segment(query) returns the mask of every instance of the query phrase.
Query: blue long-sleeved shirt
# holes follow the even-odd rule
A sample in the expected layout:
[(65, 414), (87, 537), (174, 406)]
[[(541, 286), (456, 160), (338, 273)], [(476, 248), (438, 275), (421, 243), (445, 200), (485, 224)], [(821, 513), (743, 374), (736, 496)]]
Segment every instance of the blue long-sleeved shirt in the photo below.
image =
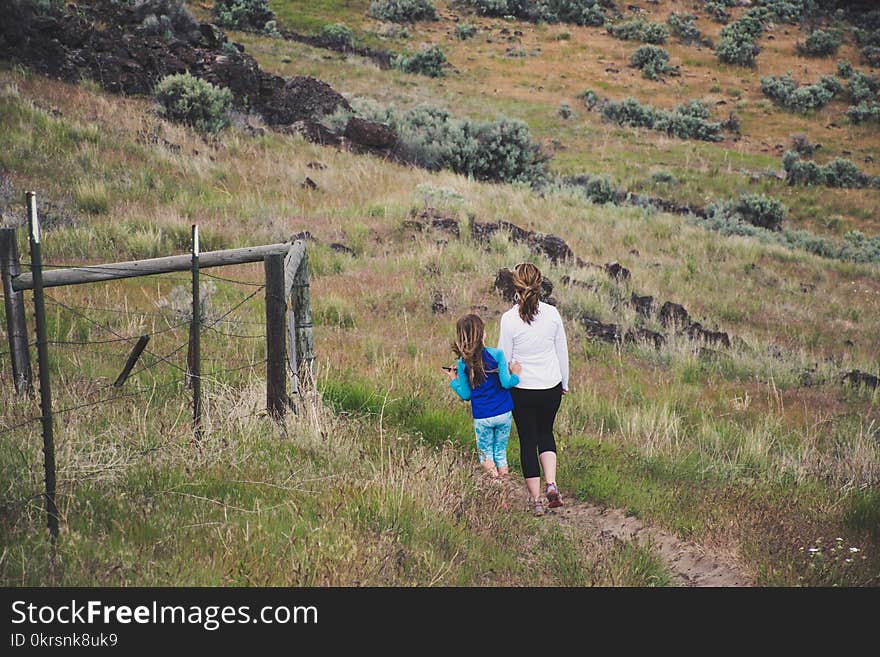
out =
[(451, 387), (461, 399), (471, 401), (473, 418), (477, 419), (493, 417), (513, 410), (513, 402), (508, 388), (516, 386), (519, 382), (519, 377), (515, 374), (510, 373), (505, 355), (501, 349), (484, 347), (482, 356), (484, 368), (486, 372), (486, 380), (474, 389), (471, 389), (466, 366), (463, 360), (459, 357), (457, 365), (458, 377), (450, 382)]

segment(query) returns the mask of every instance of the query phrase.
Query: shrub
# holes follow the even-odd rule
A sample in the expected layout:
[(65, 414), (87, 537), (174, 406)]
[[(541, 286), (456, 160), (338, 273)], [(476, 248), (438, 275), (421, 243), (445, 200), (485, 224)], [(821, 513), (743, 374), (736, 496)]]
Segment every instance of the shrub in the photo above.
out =
[(870, 102), (880, 100), (880, 78), (859, 72), (854, 72), (850, 77), (848, 83), (848, 88), (853, 104), (859, 104), (863, 102)]
[(672, 173), (665, 170), (657, 170), (651, 172), (650, 177), (651, 181), (656, 184), (669, 184), (674, 185), (678, 183), (677, 178)]
[(880, 66), (880, 46), (871, 46), (864, 46), (860, 51), (860, 58), (861, 62), (875, 68)]
[(798, 23), (807, 11), (815, 8), (815, 4), (814, 0), (759, 0), (757, 4), (767, 11), (769, 17), (781, 22)]
[(800, 53), (809, 56), (823, 57), (835, 54), (842, 43), (843, 38), (840, 32), (833, 30), (815, 30), (808, 35), (803, 44), (798, 44), (797, 48)]
[(511, 2), (517, 12), (510, 12), (519, 17), (534, 21), (542, 21), (548, 23), (568, 23), (583, 26), (600, 26), (604, 24), (606, 19), (605, 12), (597, 0), (538, 0), (534, 2)]
[(821, 185), (838, 188), (863, 188), (880, 184), (880, 176), (870, 176), (861, 171), (854, 163), (843, 158), (837, 158), (822, 167), (813, 161), (801, 160), (795, 152), (787, 151), (783, 156), (783, 167), (786, 172), (786, 179), (789, 185), (817, 186)]
[(456, 24), (455, 31), (455, 36), (460, 40), (466, 40), (474, 37), (477, 32), (477, 28), (474, 26), (466, 23)]
[(733, 207), (733, 211), (749, 224), (770, 230), (779, 231), (788, 209), (778, 200), (758, 194), (743, 194)]
[(646, 22), (641, 19), (633, 19), (616, 23), (607, 23), (606, 28), (607, 32), (616, 38), (624, 40), (632, 40), (641, 41), (654, 44), (661, 44), (665, 42), (669, 35), (667, 28), (661, 23)]
[(582, 174), (564, 179), (564, 184), (577, 188), (580, 193), (592, 203), (599, 204), (616, 203), (618, 195), (618, 193), (613, 183), (607, 177), (588, 174)]
[(561, 103), (558, 110), (558, 114), (561, 118), (566, 120), (571, 119), (576, 117), (575, 113), (571, 107), (568, 103)]
[(718, 122), (708, 121), (709, 111), (701, 101), (690, 101), (677, 107), (672, 111), (661, 110), (648, 105), (643, 105), (633, 98), (628, 98), (618, 102), (608, 101), (602, 107), (603, 118), (608, 121), (627, 126), (644, 127), (663, 132), (682, 139), (695, 139), (707, 141), (721, 141), (722, 124)]
[(590, 90), (586, 90), (578, 94), (577, 98), (581, 100), (585, 104), (590, 111), (599, 103), (599, 97), (594, 91)]
[(527, 125), (523, 122), (504, 118), (487, 122), (454, 119), (447, 110), (430, 106), (422, 106), (402, 113), (370, 103), (354, 100), (351, 104), (357, 112), (371, 119), (388, 123), (398, 134), (397, 155), (404, 161), (430, 169), (447, 169), (482, 180), (494, 182), (521, 182), (537, 185), (545, 180), (547, 156), (532, 138)]
[(190, 125), (201, 131), (208, 133), (217, 133), (229, 125), (233, 97), (230, 89), (217, 87), (206, 81), (195, 77), (188, 73), (166, 76), (155, 86), (154, 94), (162, 109), (162, 113), (170, 119)]
[(853, 72), (853, 68), (851, 63), (847, 61), (843, 60), (838, 60), (837, 65), (837, 76), (846, 79), (850, 77)]
[(678, 38), (681, 43), (686, 44), (690, 44), (701, 41), (702, 36), (700, 30), (696, 27), (695, 18), (691, 13), (678, 14), (673, 11), (667, 20), (670, 33), (674, 36)]
[(431, 77), (441, 77), (445, 75), (445, 67), (449, 64), (442, 50), (437, 46), (431, 46), (420, 51), (410, 56), (400, 55), (393, 60), (396, 67), (405, 72), (425, 75)]
[(375, 0), (371, 4), (368, 11), (369, 15), (375, 19), (398, 23), (408, 23), (423, 20), (437, 20), (435, 7), (430, 0)]
[(319, 34), (320, 39), (329, 46), (339, 48), (352, 49), (355, 45), (355, 39), (353, 31), (344, 24), (337, 23), (333, 24), (327, 24), (323, 26)]
[(657, 46), (648, 45), (638, 48), (632, 55), (630, 61), (630, 66), (641, 69), (643, 77), (653, 80), (657, 80), (661, 79), (665, 76), (675, 76), (679, 74), (679, 67), (669, 65), (669, 54), (663, 49)]
[(214, 0), (213, 14), (217, 23), (222, 26), (240, 30), (272, 33), (274, 29), (275, 14), (268, 6), (268, 0)]
[(853, 124), (868, 122), (880, 123), (880, 103), (876, 102), (864, 102), (850, 107), (847, 112), (847, 116)]
[(706, 11), (714, 21), (724, 24), (728, 23), (731, 18), (731, 15), (728, 11), (728, 5), (722, 2), (709, 1), (705, 3), (703, 7), (704, 11)]
[(823, 76), (815, 84), (802, 86), (788, 74), (779, 76), (769, 76), (761, 78), (761, 86), (762, 92), (778, 104), (786, 108), (803, 113), (822, 107), (843, 91), (843, 86), (834, 76)]
[(715, 50), (719, 60), (725, 63), (736, 65), (753, 67), (757, 56), (760, 52), (760, 48), (752, 40), (739, 38), (728, 37), (721, 40)]
[(811, 156), (822, 146), (819, 144), (814, 144), (810, 142), (806, 134), (796, 134), (791, 137), (792, 150), (801, 155)]

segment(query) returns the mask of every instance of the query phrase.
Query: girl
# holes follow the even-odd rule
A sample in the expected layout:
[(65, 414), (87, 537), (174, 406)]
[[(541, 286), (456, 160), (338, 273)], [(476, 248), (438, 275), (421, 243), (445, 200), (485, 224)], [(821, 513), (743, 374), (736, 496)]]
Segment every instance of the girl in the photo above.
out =
[(459, 358), (456, 367), (448, 369), (451, 387), (463, 401), (470, 400), (480, 461), (484, 469), (493, 479), (506, 476), (509, 470), (506, 456), (508, 440), (512, 422), (513, 403), (509, 389), (519, 382), (520, 365), (514, 362), (508, 367), (507, 359), (500, 349), (484, 347), (484, 323), (478, 315), (469, 314), (460, 318), (456, 325), (456, 337), (451, 349)]
[(531, 263), (522, 263), (515, 267), (513, 279), (516, 305), (502, 315), (500, 325), (499, 349), (522, 362), (519, 381), (511, 392), (514, 404), (513, 414), (519, 437), (522, 469), (535, 515), (543, 515), (544, 509), (540, 494), (540, 469), (543, 469), (546, 482), (546, 497), (551, 508), (563, 506), (556, 480), (557, 455), (553, 427), (562, 397), (568, 390), (569, 367), (566, 335), (560, 315), (556, 308), (539, 300), (543, 277), (539, 269)]

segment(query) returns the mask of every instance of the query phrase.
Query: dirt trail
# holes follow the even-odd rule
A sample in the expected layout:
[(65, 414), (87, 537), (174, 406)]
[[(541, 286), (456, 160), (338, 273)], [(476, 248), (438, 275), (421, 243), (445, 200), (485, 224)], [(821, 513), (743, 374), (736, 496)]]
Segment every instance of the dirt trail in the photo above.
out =
[[(683, 540), (671, 533), (649, 525), (634, 516), (627, 516), (623, 510), (585, 502), (574, 502), (563, 493), (564, 506), (556, 509), (548, 509), (545, 518), (607, 540), (616, 539), (652, 547), (664, 561), (672, 574), (676, 585), (688, 587), (732, 587), (753, 586), (753, 579), (736, 560), (732, 555), (721, 554), (692, 542)], [(523, 500), (523, 481), (512, 476), (506, 486), (506, 492), (509, 500)]]
[(607, 539), (612, 538), (652, 546), (665, 562), (678, 585), (690, 587), (718, 586), (723, 587), (751, 586), (752, 580), (732, 557), (719, 554), (697, 544), (682, 540), (673, 534), (646, 524), (634, 516), (628, 516), (620, 509), (603, 507), (588, 503), (566, 503), (564, 507), (548, 510), (547, 517)]

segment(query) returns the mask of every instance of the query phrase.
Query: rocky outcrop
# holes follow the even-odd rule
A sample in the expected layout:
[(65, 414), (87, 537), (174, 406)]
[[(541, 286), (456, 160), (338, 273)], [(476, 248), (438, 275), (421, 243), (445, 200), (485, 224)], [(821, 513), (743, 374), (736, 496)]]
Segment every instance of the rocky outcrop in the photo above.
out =
[(340, 108), (350, 109), (348, 102), (326, 83), (311, 77), (299, 76), (288, 79), (262, 71), (256, 60), (230, 41), (215, 25), (197, 22), (174, 0), (149, 0), (136, 6), (104, 0), (83, 0), (70, 10), (55, 8), (37, 10), (29, 0), (7, 0), (0, 26), (0, 58), (25, 65), (41, 73), (72, 83), (85, 79), (95, 80), (107, 91), (129, 94), (150, 94), (157, 82), (167, 75), (186, 72), (232, 90), (238, 109), (259, 113), (270, 126), (286, 126), (296, 122), (315, 120)]

